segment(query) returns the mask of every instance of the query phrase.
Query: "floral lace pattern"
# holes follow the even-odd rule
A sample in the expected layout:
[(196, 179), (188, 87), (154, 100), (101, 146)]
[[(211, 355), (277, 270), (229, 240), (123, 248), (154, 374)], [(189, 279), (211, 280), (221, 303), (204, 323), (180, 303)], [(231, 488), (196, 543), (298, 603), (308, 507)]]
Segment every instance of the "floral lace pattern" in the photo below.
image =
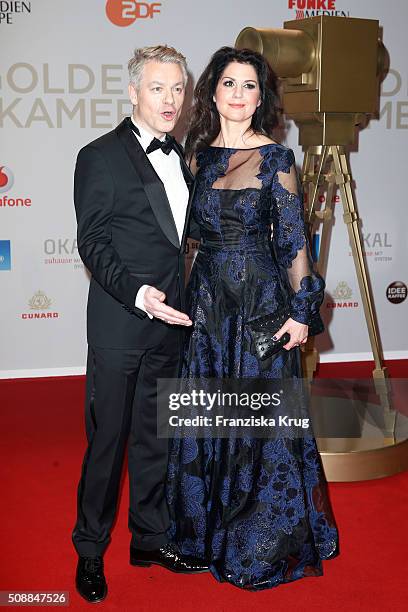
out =
[[(188, 288), (188, 310), (194, 324), (185, 347), (183, 374), (184, 379), (232, 378), (295, 379), (301, 377), (300, 350), (280, 351), (264, 365), (260, 364), (253, 352), (246, 322), (252, 318), (274, 312), (289, 303), (294, 320), (308, 324), (310, 317), (318, 317), (324, 289), (324, 281), (313, 269), (303, 217), (302, 201), (298, 191), (293, 152), (281, 145), (271, 144), (255, 149), (244, 150), (209, 147), (197, 155), (197, 183), (192, 213), (200, 226), (203, 240), (194, 264)], [(168, 472), (167, 495), (172, 523), (169, 535), (180, 547), (183, 553), (209, 558), (213, 576), (245, 589), (260, 590), (304, 577), (322, 574), (322, 560), (338, 555), (338, 534), (328, 499), (320, 457), (313, 437), (268, 439), (232, 437), (228, 439), (208, 438), (176, 438), (172, 441)]]

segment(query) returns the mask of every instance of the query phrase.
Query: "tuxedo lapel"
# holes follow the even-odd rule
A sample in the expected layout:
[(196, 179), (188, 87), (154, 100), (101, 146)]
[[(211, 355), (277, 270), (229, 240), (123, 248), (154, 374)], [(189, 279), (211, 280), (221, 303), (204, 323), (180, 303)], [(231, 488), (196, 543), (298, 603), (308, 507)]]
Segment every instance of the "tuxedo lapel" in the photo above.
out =
[(187, 236), (186, 235), (188, 227), (192, 201), (194, 196), (195, 188), (195, 180), (193, 175), (185, 161), (184, 152), (183, 148), (176, 140), (174, 148), (179, 156), (181, 168), (183, 175), (189, 190), (189, 198), (187, 207), (186, 211), (185, 220), (181, 244), (181, 248), (184, 249)]
[(187, 232), (189, 225), (189, 221), (191, 210), (192, 203), (194, 196), (195, 192), (196, 182), (193, 180), (192, 184), (190, 186), (189, 200), (188, 203), (186, 213), (181, 245), (181, 249), (182, 247), (184, 249), (187, 237)]
[(133, 134), (128, 123), (131, 119), (127, 118), (115, 129), (117, 134), (129, 157), (131, 162), (143, 185), (145, 192), (157, 221), (163, 232), (171, 243), (177, 248), (181, 246), (171, 209), (164, 186), (147, 157), (142, 147), (137, 139)]
[(190, 170), (185, 161), (183, 147), (175, 140), (174, 148), (180, 159), (180, 164), (183, 175), (187, 185), (190, 191), (192, 186), (194, 182), (194, 177)]

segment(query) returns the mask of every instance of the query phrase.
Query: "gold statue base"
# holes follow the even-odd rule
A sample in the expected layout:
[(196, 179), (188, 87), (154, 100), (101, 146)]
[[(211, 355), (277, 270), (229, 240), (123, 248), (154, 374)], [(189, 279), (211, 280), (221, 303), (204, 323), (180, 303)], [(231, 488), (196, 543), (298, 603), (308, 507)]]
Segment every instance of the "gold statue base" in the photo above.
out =
[[(408, 470), (408, 417), (400, 412), (384, 410), (380, 403), (374, 404), (366, 401), (341, 397), (312, 396), (311, 407), (313, 426), (317, 430), (316, 441), (323, 464), (327, 480), (331, 482), (340, 482), (368, 480), (390, 476)], [(325, 434), (331, 430), (350, 437), (317, 437), (323, 430)], [(343, 431), (339, 430), (338, 414), (343, 414)], [(354, 433), (354, 438), (348, 435)]]
[(327, 481), (332, 482), (347, 482), (376, 479), (394, 475), (408, 469), (408, 439), (388, 446), (384, 439), (384, 446), (380, 448), (358, 448), (350, 449), (346, 451), (338, 451), (334, 449), (338, 445), (346, 447), (349, 440), (337, 439), (326, 440), (316, 439), (322, 460)]

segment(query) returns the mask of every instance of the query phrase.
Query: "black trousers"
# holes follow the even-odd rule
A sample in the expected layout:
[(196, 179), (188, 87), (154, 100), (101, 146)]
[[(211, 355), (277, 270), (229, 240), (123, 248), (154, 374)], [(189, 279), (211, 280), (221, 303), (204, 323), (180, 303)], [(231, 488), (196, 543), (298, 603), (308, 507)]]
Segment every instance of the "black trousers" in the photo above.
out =
[(84, 459), (78, 491), (77, 521), (73, 533), (73, 541), (78, 554), (84, 556), (102, 555), (110, 541), (110, 533), (116, 512), (125, 449), (128, 442), (128, 463), (130, 492), (129, 527), (132, 534), (132, 544), (147, 551), (159, 548), (167, 542), (166, 531), (169, 526), (169, 515), (165, 497), (165, 486), (168, 458), (168, 439), (157, 439), (157, 409), (156, 402), (158, 378), (177, 378), (179, 369), (182, 332), (172, 327), (163, 343), (150, 350), (129, 350), (88, 347), (86, 407), (85, 414), (88, 446)]

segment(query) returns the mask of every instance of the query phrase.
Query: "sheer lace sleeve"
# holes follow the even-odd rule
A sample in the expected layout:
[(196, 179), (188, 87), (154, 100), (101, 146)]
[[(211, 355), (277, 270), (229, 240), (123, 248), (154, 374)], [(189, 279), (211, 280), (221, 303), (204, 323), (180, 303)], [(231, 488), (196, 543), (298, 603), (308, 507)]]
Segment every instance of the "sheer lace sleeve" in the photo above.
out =
[(272, 183), (272, 205), (271, 209), (272, 227), (272, 239), (277, 261), (287, 279), (291, 289), (290, 312), (293, 319), (301, 323), (309, 325), (313, 316), (319, 316), (319, 309), (323, 300), (325, 283), (321, 276), (314, 270), (305, 228), (303, 204), (300, 191), (293, 152), (289, 149), (285, 149)]

